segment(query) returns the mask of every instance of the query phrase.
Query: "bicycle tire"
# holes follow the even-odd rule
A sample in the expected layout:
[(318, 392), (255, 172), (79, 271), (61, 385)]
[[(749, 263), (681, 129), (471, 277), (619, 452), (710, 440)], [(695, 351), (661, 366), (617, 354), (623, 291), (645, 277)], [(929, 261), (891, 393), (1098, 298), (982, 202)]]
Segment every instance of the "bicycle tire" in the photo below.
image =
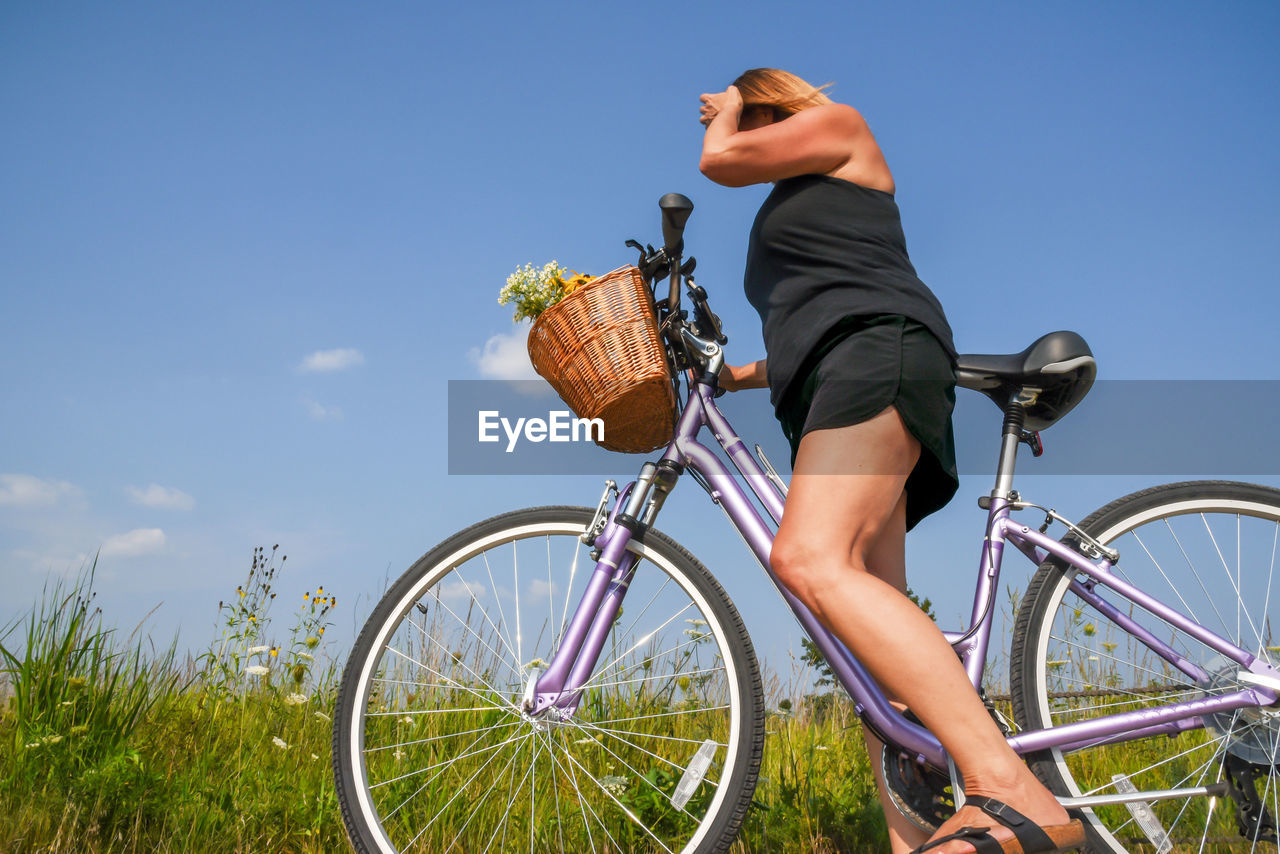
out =
[[(1089, 515), (1079, 527), (1103, 545), (1119, 548), (1122, 557), (1112, 571), (1131, 584), (1260, 657), (1280, 661), (1268, 618), (1280, 540), (1280, 489), (1228, 481), (1195, 481), (1156, 486), (1118, 499)], [(1010, 684), (1015, 719), (1022, 730), (1039, 729), (1116, 712), (1238, 690), (1238, 666), (1102, 585), (1097, 588), (1107, 600), (1209, 674), (1197, 681), (1176, 670), (1069, 590), (1073, 576), (1058, 559), (1049, 559), (1036, 572), (1018, 609), (1010, 658)], [(1034, 772), (1057, 795), (1112, 794), (1134, 788), (1145, 791), (1207, 785), (1223, 779), (1226, 756), (1259, 772), (1237, 790), (1247, 797), (1247, 787), (1272, 816), (1280, 816), (1280, 777), (1275, 766), (1280, 749), (1280, 719), (1264, 711), (1204, 716), (1204, 726), (1181, 734), (1092, 746), (1065, 754), (1056, 748), (1026, 757)], [(1245, 822), (1235, 798), (1183, 797), (1134, 807), (1117, 805), (1084, 810), (1091, 850), (1113, 852), (1180, 850), (1227, 852), (1254, 850), (1266, 835), (1263, 822)]]
[[(651, 529), (628, 547), (641, 561), (584, 697), (571, 722), (532, 721), (517, 708), (533, 662), (550, 660), (555, 639), (594, 565), (577, 539), (592, 518), (592, 509), (577, 507), (540, 507), (499, 515), (453, 535), (418, 560), (382, 597), (358, 637), (342, 676), (334, 716), (333, 756), (336, 790), (349, 837), (359, 854), (419, 851), (571, 851), (711, 854), (728, 850), (750, 804), (758, 776), (764, 737), (764, 710), (759, 667), (743, 622), (723, 590), (700, 561), (668, 537)], [(712, 741), (713, 761), (692, 799), (678, 810), (670, 798), (696, 751)], [(513, 563), (507, 577), (494, 564), (505, 555)], [(525, 571), (535, 554), (546, 556), (545, 566)], [(530, 624), (528, 617), (544, 607), (548, 618)]]

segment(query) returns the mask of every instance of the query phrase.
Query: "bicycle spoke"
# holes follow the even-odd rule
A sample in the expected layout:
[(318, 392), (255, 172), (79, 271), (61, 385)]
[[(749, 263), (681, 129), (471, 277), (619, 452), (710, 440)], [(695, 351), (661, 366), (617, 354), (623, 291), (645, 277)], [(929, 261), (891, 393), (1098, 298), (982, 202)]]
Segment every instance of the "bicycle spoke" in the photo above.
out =
[[(490, 588), (493, 592), (494, 601), (499, 613), (499, 625), (511, 626), (502, 607), (500, 591), (494, 579), (488, 557), (488, 550), (480, 554), (490, 581)], [(523, 660), (520, 655), (518, 648), (513, 645), (509, 632), (504, 632), (505, 643), (508, 651), (514, 653), (517, 665), (523, 665)]]
[[(386, 814), (387, 819), (391, 818), (398, 812), (413, 798), (423, 791), (444, 773), (444, 770), (438, 772), (421, 785), (413, 792), (399, 803), (396, 807)], [(465, 750), (469, 750), (485, 736), (477, 736)], [(441, 763), (445, 765), (451, 764), (451, 762)], [(370, 786), (371, 791), (376, 786)]]
[[(623, 653), (601, 668), (589, 679), (583, 684), (582, 688), (590, 687), (593, 680), (608, 674), (608, 670), (632, 652), (649, 642), (660, 631), (691, 608), (695, 606), (692, 601), (661, 625), (643, 637)], [(632, 669), (640, 665), (633, 665)]]
[[(654, 662), (663, 657), (691, 645), (699, 643), (701, 639), (692, 639), (680, 643), (673, 647), (643, 658), (639, 661), (612, 674), (608, 673), (608, 669), (602, 669), (595, 673), (582, 685), (582, 690), (597, 686), (594, 681), (608, 675), (621, 676), (643, 666), (646, 661)], [(630, 651), (614, 659), (607, 667), (611, 667), (622, 660)], [(656, 631), (645, 638), (644, 643), (649, 640)]]
[[(1270, 635), (1270, 628), (1269, 619), (1264, 616), (1270, 613), (1270, 598), (1276, 561), (1277, 547), (1280, 542), (1280, 524), (1275, 524), (1273, 528), (1273, 539), (1267, 577), (1267, 585), (1263, 600), (1263, 611), (1264, 619), (1267, 619), (1267, 634)], [(1270, 638), (1264, 639), (1255, 654), (1259, 656), (1263, 656), (1267, 644)]]
[(1213, 611), (1218, 618), (1223, 630), (1224, 635), (1230, 636), (1230, 629), (1226, 621), (1222, 616), (1212, 596), (1208, 591), (1200, 574), (1195, 568), (1180, 539), (1166, 518), (1165, 524), (1182, 554), (1185, 561), (1195, 578), (1201, 590), (1205, 595)]
[[(515, 776), (512, 775), (509, 782), (508, 800), (501, 814), (503, 818), (494, 831), (485, 847), (484, 851), (487, 853), (493, 842), (497, 837), (499, 831), (503, 831), (504, 845), (505, 843), (505, 828), (510, 817), (515, 799), (516, 795), (523, 784), (523, 778), (521, 778), (520, 788), (515, 786)], [(527, 769), (525, 773), (527, 777), (529, 772)]]
[(441, 767), (453, 764), (468, 757), (499, 749), (522, 738), (526, 739), (527, 735), (515, 735), (498, 744), (485, 747), (478, 750), (462, 754), (429, 766), (368, 786), (371, 790)]
[[(593, 721), (597, 724), (610, 723), (618, 723), (652, 719), (662, 717), (667, 717), (677, 715), (686, 715), (690, 712), (686, 710), (680, 710), (678, 711), (666, 712), (620, 718), (604, 719)], [(719, 705), (699, 708), (698, 711), (706, 712), (711, 711), (724, 710), (731, 707), (727, 705)]]
[(565, 597), (560, 622), (560, 631), (557, 635), (553, 648), (559, 649), (568, 620), (568, 607), (574, 588), (574, 582), (582, 549), (575, 543), (569, 574), (569, 579), (566, 586)]
[[(463, 793), (473, 780), (487, 768), (499, 754), (494, 754), (475, 770), (470, 778), (458, 788), (454, 794), (423, 827), (410, 843), (411, 845), (441, 816), (446, 812), (451, 804)], [(529, 733), (521, 737), (527, 740), (533, 733)]]
[[(518, 679), (523, 675), (519, 667), (519, 661), (515, 667), (485, 641), (483, 637), (473, 630), (468, 622), (461, 619), (438, 595), (435, 603), (442, 608), (473, 636), (490, 652), (495, 656), (494, 660), (504, 665), (515, 673)], [(427, 640), (431, 639), (422, 628), (415, 623), (411, 623)], [(487, 617), (484, 609), (480, 608), (481, 615)], [(472, 604), (479, 604), (473, 595)]]
[[(576, 772), (570, 764), (569, 771), (572, 778), (575, 792), (579, 795), (578, 799), (580, 806), (589, 811), (605, 834), (617, 849), (622, 849), (609, 831), (607, 826), (591, 806), (589, 800), (583, 796), (577, 777)], [(564, 747), (560, 745), (566, 759), (571, 760), (572, 758)], [(552, 752), (552, 761), (559, 766), (559, 761)], [(594, 852), (594, 839), (592, 839), (592, 846)], [(587, 819), (584, 812), (584, 825)]]
[(516, 542), (512, 540), (512, 572), (513, 592), (515, 601), (514, 608), (516, 623), (515, 627), (516, 631), (515, 639), (516, 643), (517, 659), (522, 668), (526, 662), (522, 652), (521, 612), (519, 591), (520, 583), (518, 569), (518, 555)]
[[(593, 726), (588, 722), (578, 722), (585, 730), (602, 732), (616, 739), (624, 744), (676, 769), (683, 773), (686, 767), (650, 751), (618, 735), (613, 731)], [(704, 775), (703, 780), (715, 786), (719, 787), (719, 782)], [(614, 755), (602, 742), (596, 741), (604, 749)], [(695, 742), (685, 739), (678, 739), (682, 741), (689, 741), (700, 745), (704, 742)]]
[(676, 854), (664, 843), (629, 809), (602, 783), (596, 778), (570, 754), (566, 753), (566, 758), (574, 765), (604, 793), (609, 797), (626, 816), (669, 854)]
[(657, 680), (673, 680), (682, 677), (692, 677), (698, 675), (725, 672), (724, 666), (708, 670), (697, 670), (685, 672), (678, 672), (667, 674), (660, 674), (644, 677), (637, 677), (632, 679), (609, 682), (593, 683), (588, 685), (584, 685), (584, 689), (588, 687), (593, 689), (605, 687), (613, 687)]
[[(551, 765), (549, 772), (551, 776), (551, 786), (554, 798), (556, 813), (556, 822), (557, 836), (559, 843), (558, 847), (561, 852), (566, 850), (563, 833), (563, 819), (561, 812), (559, 793), (559, 786), (555, 774), (555, 766)], [(549, 757), (551, 752), (550, 742), (552, 737), (548, 732), (544, 736), (548, 743), (547, 752)]]
[[(1055, 640), (1067, 646), (1072, 647), (1091, 654), (1092, 656), (1104, 658), (1122, 664), (1127, 668), (1138, 670), (1163, 679), (1167, 679), (1174, 675), (1170, 672), (1159, 672), (1116, 657), (1103, 650), (1081, 644), (1055, 635), (1050, 635), (1051, 640)], [(1186, 677), (1178, 671), (1170, 663), (1169, 668)], [(1110, 686), (1097, 686), (1103, 688)]]
[[(1240, 590), (1238, 578), (1234, 578), (1224, 556), (1205, 514), (1201, 513), (1200, 517), (1228, 580), (1231, 584), (1236, 595), (1237, 609), (1237, 624), (1236, 631), (1232, 638), (1241, 639), (1240, 613), (1242, 606), (1242, 595)], [(1254, 625), (1251, 617), (1246, 610), (1244, 614), (1257, 640), (1261, 643), (1261, 634)], [(1237, 545), (1239, 542), (1239, 535), (1237, 530)]]
[[(387, 646), (387, 650), (425, 669), (439, 677), (447, 680), (454, 681), (450, 677), (411, 657), (393, 647)], [(457, 662), (495, 695), (501, 696), (503, 692), (499, 691), (473, 671), (464, 663), (459, 660)], [(473, 689), (460, 683), (456, 683), (458, 687), (482, 699), (486, 699), (484, 695)], [(505, 701), (505, 706), (514, 711), (519, 712), (518, 708), (509, 701)]]
[(477, 733), (490, 733), (498, 729), (519, 725), (521, 721), (512, 721), (505, 723), (497, 724), (457, 733), (449, 733), (406, 742), (402, 742), (371, 748), (364, 748), (363, 752), (367, 754), (378, 752), (390, 749), (427, 743)]
[[(489, 788), (473, 801), (477, 804), (483, 803), (488, 794), (498, 785), (498, 782), (519, 756), (520, 749), (518, 748), (511, 758), (500, 772), (494, 776)], [(462, 833), (475, 817), (480, 814), (480, 810), (476, 809), (471, 811), (463, 825), (458, 830), (453, 842), (450, 845), (446, 852), (451, 851), (462, 837)]]

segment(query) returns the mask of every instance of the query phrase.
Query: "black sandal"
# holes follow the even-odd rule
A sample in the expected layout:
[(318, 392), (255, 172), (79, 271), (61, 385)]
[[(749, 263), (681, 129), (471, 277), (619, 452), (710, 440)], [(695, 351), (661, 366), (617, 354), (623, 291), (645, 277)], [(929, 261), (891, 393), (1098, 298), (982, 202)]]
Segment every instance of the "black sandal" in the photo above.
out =
[(1085, 835), (1081, 821), (1073, 818), (1069, 823), (1041, 827), (997, 799), (974, 795), (966, 798), (963, 804), (977, 807), (1013, 832), (1014, 838), (1000, 842), (990, 835), (991, 827), (963, 827), (958, 831), (928, 843), (914, 850), (911, 854), (920, 854), (948, 842), (957, 840), (966, 842), (974, 847), (976, 854), (1049, 854), (1078, 848), (1085, 843)]

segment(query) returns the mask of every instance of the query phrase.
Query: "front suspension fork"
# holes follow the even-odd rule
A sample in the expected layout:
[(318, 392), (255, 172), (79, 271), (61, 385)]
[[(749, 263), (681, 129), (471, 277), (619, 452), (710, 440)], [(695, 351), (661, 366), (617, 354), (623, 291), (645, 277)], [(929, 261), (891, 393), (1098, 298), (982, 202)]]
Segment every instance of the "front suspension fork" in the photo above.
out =
[[(682, 470), (678, 464), (664, 460), (657, 463), (646, 462), (636, 481), (628, 485), (619, 493), (606, 522), (598, 533), (591, 527), (584, 534), (584, 541), (593, 546), (592, 557), (597, 561), (584, 594), (574, 611), (546, 670), (538, 675), (524, 702), (524, 712), (533, 717), (555, 708), (562, 719), (575, 713), (584, 686), (598, 664), (600, 654), (621, 610), (622, 603), (636, 570), (637, 555), (627, 548), (633, 539), (640, 539), (651, 525)], [(607, 484), (593, 519), (602, 519), (613, 488)]]

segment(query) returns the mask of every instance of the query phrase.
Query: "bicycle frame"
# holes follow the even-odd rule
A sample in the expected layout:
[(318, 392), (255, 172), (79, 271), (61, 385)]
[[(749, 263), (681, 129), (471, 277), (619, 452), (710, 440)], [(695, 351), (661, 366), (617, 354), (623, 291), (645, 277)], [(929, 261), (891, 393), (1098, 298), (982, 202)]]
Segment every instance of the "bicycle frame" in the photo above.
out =
[[(623, 488), (594, 544), (601, 552), (590, 582), (546, 671), (537, 678), (526, 711), (534, 716), (555, 708), (561, 716), (574, 714), (581, 686), (588, 680), (635, 571), (635, 556), (627, 548), (636, 531), (652, 523), (666, 495), (683, 469), (692, 469), (703, 478), (713, 501), (721, 506), (854, 702), (856, 711), (881, 740), (915, 756), (917, 761), (947, 772), (948, 754), (933, 734), (895, 710), (863, 664), (778, 580), (769, 563), (774, 533), (738, 481), (711, 448), (697, 440), (706, 427), (776, 525), (782, 518), (784, 499), (716, 405), (713, 381), (693, 380), (673, 438), (657, 464), (646, 463), (638, 480)], [(996, 489), (990, 504), (970, 627), (962, 632), (943, 632), (960, 656), (975, 689), (980, 686), (992, 632), (994, 608), (1005, 544), (1011, 544), (1037, 565), (1051, 556), (1076, 573), (1070, 590), (1198, 685), (1207, 683), (1209, 675), (1098, 595), (1097, 585), (1106, 586), (1254, 674), (1251, 687), (1211, 697), (1119, 713), (1046, 729), (1021, 732), (1007, 739), (1016, 753), (1025, 754), (1055, 748), (1063, 751), (1202, 728), (1204, 715), (1275, 704), (1280, 696), (1280, 674), (1264, 662), (1114, 575), (1105, 556), (1096, 560), (1011, 518), (1015, 505), (1008, 500), (1018, 441), (1006, 435), (1001, 450)]]

